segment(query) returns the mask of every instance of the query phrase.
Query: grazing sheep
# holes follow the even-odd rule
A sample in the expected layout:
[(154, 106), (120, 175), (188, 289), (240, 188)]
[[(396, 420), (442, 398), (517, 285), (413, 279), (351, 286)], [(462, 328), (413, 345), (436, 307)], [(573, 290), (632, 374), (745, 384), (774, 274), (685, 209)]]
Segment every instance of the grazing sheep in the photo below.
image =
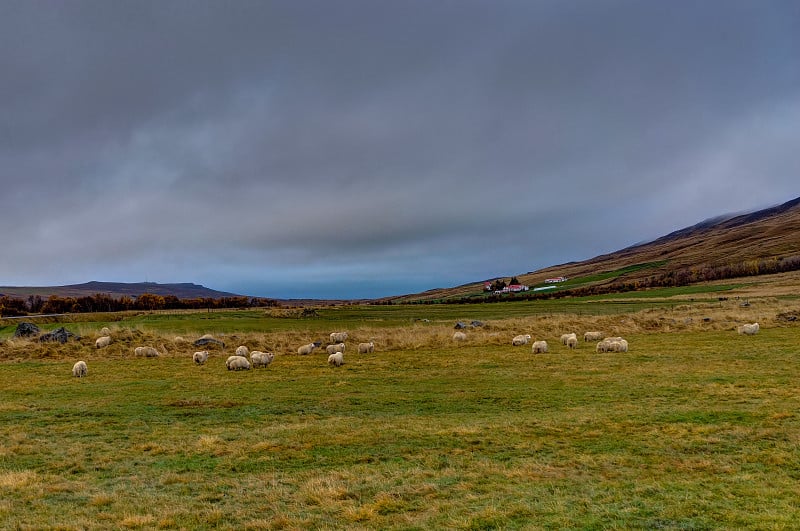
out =
[(453, 334), (453, 340), (458, 341), (465, 341), (466, 339), (466, 334), (462, 332), (458, 331)]
[(270, 352), (250, 351), (251, 361), (253, 368), (260, 367), (266, 367), (270, 365), (274, 358), (274, 354)]
[(226, 361), (226, 366), (228, 370), (251, 370), (251, 365), (247, 358), (240, 356), (233, 355), (229, 357)]
[(145, 347), (142, 346), (134, 348), (134, 352), (136, 356), (151, 357), (159, 357), (159, 352), (153, 347)]
[(347, 332), (334, 332), (330, 334), (330, 339), (331, 343), (340, 343), (345, 342), (348, 336)]
[(751, 324), (746, 324), (742, 325), (737, 328), (737, 332), (740, 334), (750, 335), (754, 335), (758, 333), (760, 328), (758, 323), (753, 323)]
[(578, 347), (578, 342), (577, 338), (575, 334), (571, 334), (569, 338), (567, 338), (566, 343), (566, 344), (570, 349), (574, 349)]
[(628, 352), (628, 341), (620, 337), (609, 337), (611, 338), (606, 338), (597, 343), (596, 350), (598, 352)]
[(341, 366), (344, 362), (343, 357), (343, 352), (337, 352), (329, 355), (328, 359), (328, 363), (333, 366), (337, 367)]
[(597, 343), (596, 348), (596, 352), (600, 353), (603, 352), (609, 352), (611, 349), (611, 341), (602, 340)]
[(111, 334), (111, 332), (109, 328), (108, 327), (104, 327), (99, 331), (99, 335), (102, 336), (110, 336)]
[(298, 354), (301, 355), (307, 355), (312, 353), (312, 351), (318, 346), (314, 343), (309, 343), (298, 348)]
[(531, 334), (527, 334), (525, 335), (519, 335), (515, 336), (512, 340), (512, 346), (522, 346), (528, 344), (531, 338)]
[(81, 360), (77, 362), (73, 365), (72, 372), (72, 376), (80, 378), (88, 375), (88, 368), (86, 362)]
[(374, 352), (374, 344), (373, 342), (369, 342), (367, 343), (359, 343), (358, 348), (358, 350), (359, 354), (372, 353)]
[(546, 341), (542, 340), (540, 341), (535, 341), (532, 346), (532, 353), (547, 353), (548, 351), (548, 345)]
[(568, 342), (569, 338), (573, 337), (577, 339), (577, 335), (574, 333), (565, 333), (560, 336), (560, 340), (563, 345), (568, 345)]
[(345, 344), (340, 342), (340, 343), (332, 345), (327, 345), (326, 350), (328, 354), (332, 354), (338, 352), (342, 352), (342, 354), (345, 350)]
[(247, 357), (249, 353), (249, 348), (243, 345), (236, 348), (235, 353), (236, 355), (244, 357)]
[(584, 335), (584, 340), (585, 342), (602, 340), (604, 336), (605, 335), (601, 332), (597, 331), (587, 331)]
[(193, 354), (193, 360), (195, 364), (200, 365), (205, 364), (208, 359), (209, 355), (209, 351), (198, 351)]
[(98, 338), (95, 343), (96, 348), (103, 348), (108, 346), (111, 342), (111, 337), (107, 335)]

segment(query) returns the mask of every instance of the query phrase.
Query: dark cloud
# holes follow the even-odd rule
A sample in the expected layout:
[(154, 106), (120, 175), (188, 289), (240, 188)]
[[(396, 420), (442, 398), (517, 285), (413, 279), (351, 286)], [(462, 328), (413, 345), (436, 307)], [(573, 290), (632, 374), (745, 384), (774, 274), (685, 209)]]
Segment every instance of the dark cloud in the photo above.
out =
[(794, 2), (673, 2), (667, 5), (634, 1), (573, 2), (459, 1), (378, 3), (366, 1), (325, 2), (83, 1), (61, 4), (17, 0), (0, 3), (0, 178), (0, 221), (8, 233), (0, 274), (7, 284), (47, 284), (101, 280), (196, 281), (221, 289), (273, 296), (378, 296), (513, 274), (607, 252), (666, 233), (714, 215), (782, 202), (797, 196), (797, 124), (800, 117), (800, 7)]

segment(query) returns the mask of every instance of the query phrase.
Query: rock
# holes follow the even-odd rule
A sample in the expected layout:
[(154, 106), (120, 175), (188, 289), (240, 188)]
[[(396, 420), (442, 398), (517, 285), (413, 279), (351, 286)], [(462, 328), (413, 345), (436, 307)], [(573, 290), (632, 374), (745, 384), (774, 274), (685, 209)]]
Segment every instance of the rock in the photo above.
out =
[(14, 338), (23, 337), (28, 337), (37, 336), (40, 334), (40, 330), (35, 324), (27, 322), (21, 322), (17, 327), (15, 331), (13, 336)]
[(39, 342), (59, 342), (63, 344), (67, 342), (71, 338), (79, 339), (79, 337), (72, 333), (66, 330), (63, 326), (46, 334), (41, 335), (39, 338)]
[(484, 326), (484, 323), (478, 320), (474, 320), (471, 322), (471, 326), (474, 327), (480, 327)]
[(207, 337), (201, 337), (200, 339), (196, 340), (193, 344), (198, 347), (202, 346), (206, 346), (210, 344), (222, 347), (224, 348), (224, 342), (213, 338)]
[(465, 323), (461, 322), (457, 322), (454, 327), (456, 329), (463, 329), (467, 328), (467, 325)]

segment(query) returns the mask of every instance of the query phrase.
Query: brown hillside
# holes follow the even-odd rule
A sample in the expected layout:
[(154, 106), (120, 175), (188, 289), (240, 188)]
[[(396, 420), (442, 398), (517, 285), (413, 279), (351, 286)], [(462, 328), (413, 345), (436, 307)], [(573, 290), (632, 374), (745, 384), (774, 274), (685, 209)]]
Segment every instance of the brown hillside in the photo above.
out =
[[(714, 218), (672, 233), (647, 243), (633, 246), (586, 260), (554, 266), (516, 276), (522, 283), (533, 286), (542, 283), (547, 278), (563, 276), (573, 279), (615, 271), (640, 264), (650, 264), (650, 266), (626, 273), (613, 279), (599, 280), (593, 285), (630, 283), (675, 274), (689, 275), (693, 272), (708, 270), (737, 270), (755, 267), (759, 260), (786, 259), (800, 255), (800, 197), (781, 205), (751, 213)], [(399, 298), (406, 301), (466, 296), (481, 289), (482, 281), (453, 288), (432, 290), (425, 293)]]

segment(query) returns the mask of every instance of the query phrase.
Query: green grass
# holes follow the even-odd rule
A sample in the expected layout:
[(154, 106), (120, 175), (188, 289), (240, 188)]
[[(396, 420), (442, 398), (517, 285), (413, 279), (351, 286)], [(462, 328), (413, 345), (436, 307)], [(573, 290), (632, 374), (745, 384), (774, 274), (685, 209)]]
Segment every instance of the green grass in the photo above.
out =
[(578, 287), (622, 276), (626, 274), (647, 269), (653, 269), (661, 267), (667, 264), (667, 260), (651, 262), (630, 265), (616, 270), (579, 277), (571, 278), (564, 282), (557, 284), (559, 289), (566, 289)]
[(602, 299), (606, 300), (623, 299), (655, 299), (660, 298), (664, 299), (672, 297), (691, 295), (702, 295), (706, 294), (713, 295), (723, 292), (729, 291), (747, 286), (748, 284), (743, 284), (717, 285), (694, 285), (678, 287), (662, 288), (620, 293), (616, 293), (596, 296), (586, 297), (585, 300), (597, 300)]
[[(597, 354), (585, 343), (572, 353), (551, 337), (551, 354), (533, 356), (527, 348), (473, 344), (347, 355), (343, 368), (328, 368), (324, 355), (279, 355), (268, 369), (234, 373), (224, 370), (225, 354), (215, 351), (206, 367), (192, 366), (188, 352), (158, 359), (108, 359), (89, 351), (89, 377), (80, 380), (69, 377), (72, 360), (34, 360), (0, 365), (0, 529), (298, 529), (302, 528), (373, 529), (792, 529), (800, 519), (797, 484), (800, 477), (797, 328), (765, 328), (757, 337), (739, 336), (729, 330), (628, 335), (632, 351), (626, 354)], [(320, 331), (378, 322), (397, 327), (417, 314), (407, 307), (323, 310), (318, 320), (267, 319), (253, 312), (138, 317), (122, 323), (173, 332), (224, 329), (237, 332), (312, 327)], [(443, 320), (471, 316), (472, 306), (437, 315)], [(501, 307), (514, 314), (516, 305), (485, 305), (484, 313)], [(517, 306), (530, 312), (534, 303)]]
[[(74, 315), (75, 323), (50, 323), (38, 325), (45, 332), (61, 326), (80, 334), (89, 334), (105, 326), (117, 326), (177, 335), (236, 333), (267, 333), (308, 331), (312, 333), (328, 333), (336, 328), (347, 327), (402, 328), (426, 318), (433, 323), (451, 323), (476, 320), (486, 321), (554, 314), (609, 315), (634, 312), (660, 305), (671, 306), (675, 301), (657, 301), (649, 300), (641, 302), (622, 301), (596, 304), (597, 298), (585, 297), (559, 300), (511, 301), (463, 305), (427, 304), (380, 306), (344, 306), (318, 309), (319, 317), (305, 318), (285, 318), (271, 317), (263, 310), (238, 310), (191, 313), (135, 313), (120, 322), (101, 321), (93, 322), (81, 322), (81, 315)], [(6, 339), (12, 336), (18, 322), (0, 327), (0, 339)]]

